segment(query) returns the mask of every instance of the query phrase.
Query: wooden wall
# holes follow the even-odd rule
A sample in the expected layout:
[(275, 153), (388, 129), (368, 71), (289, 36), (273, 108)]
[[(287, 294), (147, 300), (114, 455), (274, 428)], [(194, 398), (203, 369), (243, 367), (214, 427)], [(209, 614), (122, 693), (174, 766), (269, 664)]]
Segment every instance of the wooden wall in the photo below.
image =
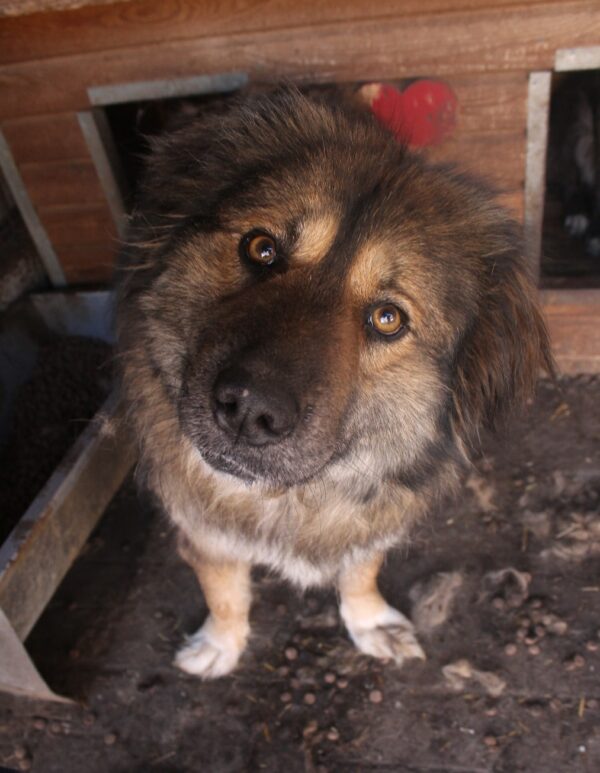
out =
[(504, 0), (386, 0), (376, 3), (360, 0), (295, 2), (291, 0), (135, 0), (74, 10), (0, 18), (0, 124), (34, 206), (71, 284), (108, 280), (117, 245), (116, 232), (100, 183), (77, 121), (76, 112), (90, 108), (88, 87), (243, 70), (255, 81), (272, 82), (285, 78), (304, 83), (378, 80), (422, 76), (446, 78), (459, 95), (460, 111), (457, 135), (434, 153), (434, 158), (455, 160), (495, 182), (504, 200), (521, 217), (523, 210), (527, 82), (529, 70), (552, 69), (556, 48), (600, 45), (600, 17), (597, 0), (544, 0), (522, 3)]

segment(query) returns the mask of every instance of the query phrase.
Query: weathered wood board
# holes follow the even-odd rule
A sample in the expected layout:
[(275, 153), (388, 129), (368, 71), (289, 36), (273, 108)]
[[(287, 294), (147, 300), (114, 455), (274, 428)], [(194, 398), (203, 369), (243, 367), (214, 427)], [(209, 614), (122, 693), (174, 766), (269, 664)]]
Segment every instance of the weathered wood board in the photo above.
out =
[[(33, 208), (69, 283), (104, 282), (110, 277), (117, 248), (117, 231), (90, 153), (75, 116), (90, 108), (89, 88), (242, 71), (254, 82), (273, 83), (285, 78), (298, 83), (334, 83), (426, 77), (446, 78), (459, 96), (460, 110), (457, 134), (430, 154), (434, 160), (452, 161), (495, 184), (502, 202), (523, 218), (527, 113), (527, 83), (531, 71), (552, 71), (559, 51), (600, 46), (600, 14), (597, 0), (387, 0), (374, 4), (363, 0), (307, 1), (299, 4), (286, 0), (225, 0), (217, 4), (211, 0), (133, 0), (110, 3), (69, 0), (0, 0), (0, 15), (7, 10), (17, 15), (0, 17), (0, 125)], [(32, 12), (56, 3), (69, 7), (61, 12)]]

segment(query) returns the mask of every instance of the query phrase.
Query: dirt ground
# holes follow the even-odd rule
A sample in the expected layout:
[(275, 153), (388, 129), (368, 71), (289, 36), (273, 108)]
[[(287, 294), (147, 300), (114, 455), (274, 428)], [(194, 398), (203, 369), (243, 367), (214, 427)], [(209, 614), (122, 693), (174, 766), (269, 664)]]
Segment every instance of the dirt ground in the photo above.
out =
[(252, 643), (235, 675), (205, 684), (172, 667), (173, 652), (206, 614), (192, 573), (176, 556), (172, 534), (164, 518), (128, 484), (120, 493), (27, 642), (31, 653), (52, 688), (79, 700), (76, 705), (50, 705), (0, 697), (0, 765), (43, 773), (170, 773), (244, 771), (392, 771), (416, 773), (513, 773), (596, 772), (600, 765), (600, 378), (580, 377), (552, 385), (543, 381), (536, 404), (527, 417), (513, 423), (502, 441), (488, 441), (458, 500), (420, 528), (409, 547), (389, 557), (380, 586), (389, 600), (417, 620), (428, 659), (401, 668), (356, 654), (340, 624), (333, 592), (313, 591), (301, 596), (273, 576), (256, 574)]

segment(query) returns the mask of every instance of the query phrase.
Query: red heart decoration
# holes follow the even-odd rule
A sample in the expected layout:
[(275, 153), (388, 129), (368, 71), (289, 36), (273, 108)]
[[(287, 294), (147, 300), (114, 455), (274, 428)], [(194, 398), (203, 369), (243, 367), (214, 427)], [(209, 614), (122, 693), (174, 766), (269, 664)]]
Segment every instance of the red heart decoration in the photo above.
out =
[(389, 84), (372, 84), (362, 88), (376, 118), (385, 126), (392, 131), (399, 141), (412, 147), (426, 147), (438, 144), (451, 135), (456, 125), (458, 102), (456, 95), (448, 85), (440, 81), (424, 79), (413, 82), (402, 92)]

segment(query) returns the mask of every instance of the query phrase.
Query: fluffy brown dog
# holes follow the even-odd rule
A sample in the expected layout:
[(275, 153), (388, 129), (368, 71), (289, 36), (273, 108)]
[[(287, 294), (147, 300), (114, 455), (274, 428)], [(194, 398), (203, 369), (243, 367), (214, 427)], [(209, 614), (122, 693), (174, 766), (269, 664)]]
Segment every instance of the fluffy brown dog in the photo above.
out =
[(341, 615), (355, 643), (364, 653), (397, 660), (424, 656), (408, 619), (384, 602), (375, 582), (385, 551), (403, 541), (411, 524), (457, 484), (474, 434), (532, 393), (539, 368), (552, 369), (547, 336), (524, 265), (515, 227), (480, 186), (457, 173), (430, 166), (404, 151), (370, 116), (349, 108), (315, 102), (289, 90), (244, 101), (226, 115), (196, 123), (158, 142), (151, 156), (122, 264), (118, 321), (123, 388), (148, 484), (179, 529), (181, 553), (197, 573), (211, 614), (176, 657), (181, 669), (212, 678), (233, 670), (248, 639), (251, 565), (265, 564), (301, 586), (335, 582), (341, 597)]

